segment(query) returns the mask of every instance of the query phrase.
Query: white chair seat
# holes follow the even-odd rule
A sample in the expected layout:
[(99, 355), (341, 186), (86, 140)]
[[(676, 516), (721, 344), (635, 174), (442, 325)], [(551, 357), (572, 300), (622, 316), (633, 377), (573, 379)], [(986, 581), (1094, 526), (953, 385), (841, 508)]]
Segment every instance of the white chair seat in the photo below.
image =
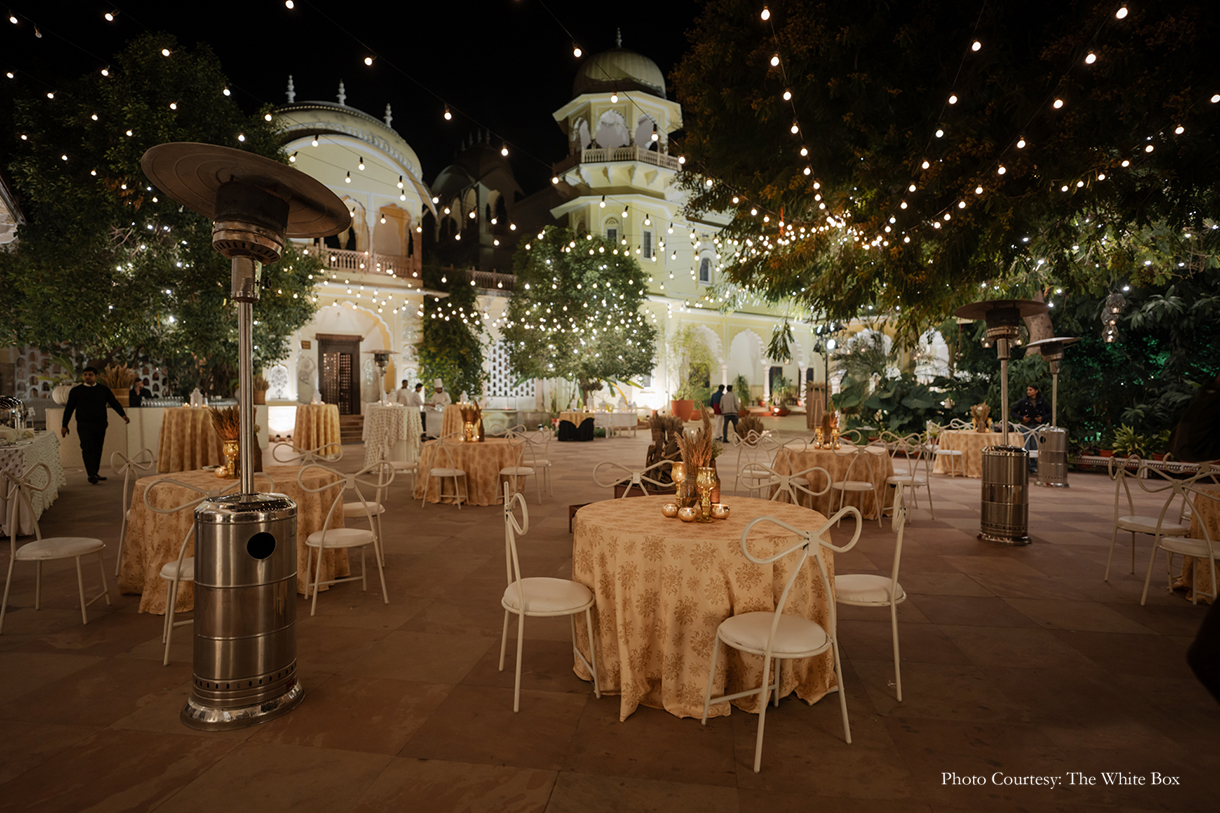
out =
[(857, 481), (843, 481), (832, 483), (832, 488), (845, 491), (858, 492), (872, 491), (875, 490), (873, 484), (869, 482)]
[(16, 559), (22, 561), (29, 561), (50, 560), (62, 558), (70, 558), (99, 551), (105, 548), (104, 543), (98, 539), (79, 537), (50, 537), (26, 544), (19, 548), (16, 553)]
[(948, 449), (937, 449), (934, 453), (938, 455), (963, 456), (963, 450)]
[[(375, 536), (370, 529), (340, 528), (338, 529), (331, 529), (325, 532), (325, 548), (346, 548), (357, 547), (373, 543)], [(305, 544), (311, 547), (323, 547), (323, 531), (318, 531), (309, 535)]]
[(409, 462), (391, 460), (390, 463), (395, 472), (413, 472), (417, 470), (418, 466), (418, 462)]
[(176, 578), (180, 581), (194, 581), (194, 569), (195, 561), (193, 557), (188, 557), (183, 560), (181, 569), (179, 569), (177, 560), (169, 562), (163, 566), (160, 572), (160, 577), (165, 580), (172, 581)]
[(385, 507), (377, 502), (370, 502), (366, 503), (356, 502), (344, 503), (342, 507), (342, 515), (346, 518), (360, 518), (366, 516), (365, 506), (367, 505), (368, 515), (379, 515), (385, 513)]
[(541, 468), (545, 468), (549, 467), (553, 465), (552, 461), (544, 459), (537, 459), (533, 462), (535, 466)]
[[(1158, 518), (1152, 516), (1129, 515), (1119, 517), (1116, 523), (1118, 530), (1155, 535), (1157, 531)], [(1186, 524), (1181, 524), (1167, 521), (1162, 524), (1160, 530), (1162, 534), (1178, 536), (1187, 536), (1190, 532), (1190, 526)]]
[(885, 480), (888, 485), (907, 484), (927, 484), (927, 477), (921, 474), (917, 475), (913, 475), (908, 472), (896, 473)]
[[(784, 658), (797, 657), (820, 650), (829, 645), (830, 640), (824, 629), (815, 622), (799, 616), (785, 613), (780, 616), (772, 650), (774, 656)], [(761, 655), (765, 652), (774, 616), (774, 612), (752, 612), (729, 617), (719, 626), (719, 636), (728, 644), (736, 649)]]
[[(835, 576), (835, 592), (837, 602), (845, 604), (868, 605), (888, 605), (890, 601), (891, 577), (869, 574), (845, 574)], [(906, 596), (902, 587), (898, 584), (895, 604), (904, 601)]]
[(502, 606), (513, 612), (520, 612), (519, 606), (518, 583), (524, 589), (527, 614), (570, 614), (581, 611), (593, 603), (593, 595), (589, 589), (580, 583), (563, 579), (544, 577), (531, 577), (521, 579), (506, 588), (502, 598)]
[(506, 467), (500, 470), (500, 475), (505, 476), (531, 476), (535, 474), (535, 470), (533, 468), (521, 466), (523, 467)]
[(1172, 552), (1200, 558), (1210, 558), (1210, 553), (1206, 540), (1182, 536), (1161, 537), (1160, 547)]
[(466, 471), (456, 468), (430, 468), (430, 475), (434, 477), (443, 477), (466, 476)]

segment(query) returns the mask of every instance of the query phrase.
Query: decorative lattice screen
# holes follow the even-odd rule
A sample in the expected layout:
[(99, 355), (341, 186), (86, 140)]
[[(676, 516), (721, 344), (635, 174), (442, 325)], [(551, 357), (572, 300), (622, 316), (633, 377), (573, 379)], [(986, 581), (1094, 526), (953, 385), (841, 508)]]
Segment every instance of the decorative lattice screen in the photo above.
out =
[(533, 397), (535, 390), (534, 380), (528, 379), (518, 386), (514, 386), (517, 379), (511, 370), (509, 362), (509, 348), (507, 342), (502, 340), (495, 343), (491, 348), (489, 355), (489, 377), (487, 387), (487, 394), (491, 397)]

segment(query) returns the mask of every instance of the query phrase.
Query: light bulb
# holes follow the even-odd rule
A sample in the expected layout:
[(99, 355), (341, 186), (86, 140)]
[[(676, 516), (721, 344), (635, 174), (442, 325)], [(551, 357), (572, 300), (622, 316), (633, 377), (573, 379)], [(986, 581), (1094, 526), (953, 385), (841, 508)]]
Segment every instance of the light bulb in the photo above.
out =
[(1124, 6), (1117, 10), (1115, 14), (1116, 18), (1120, 20), (1124, 19), (1128, 14), (1128, 9)]
[(1097, 57), (1095, 53), (1089, 52), (1085, 59), (1086, 64), (1092, 64), (1096, 61)]
[(448, 106), (445, 104), (443, 116), (446, 121), (452, 120), (452, 114)]
[(680, 165), (684, 165), (686, 161), (685, 157), (680, 155), (678, 158), (678, 162)]
[(939, 128), (935, 131), (935, 135), (938, 139), (939, 138), (943, 137), (945, 131), (941, 128)]
[(298, 152), (294, 152), (289, 158), (290, 163), (295, 163), (296, 161), (297, 156)]
[(772, 56), (770, 63), (773, 66), (778, 66), (780, 61), (778, 54)]
[(168, 57), (171, 53), (169, 49), (164, 47), (161, 51), (161, 55), (164, 57)]
[(18, 19), (15, 15), (10, 12), (9, 19), (10, 23), (15, 25), (19, 23)]
[(976, 195), (980, 195), (984, 192), (983, 187), (979, 186), (976, 186), (975, 190), (974, 190)]
[(1022, 136), (1018, 141), (1016, 145), (1018, 149), (1022, 149), (1027, 145), (1025, 140)]
[(113, 22), (119, 13), (119, 10), (113, 10), (108, 12), (104, 13), (104, 19), (109, 22)]
[(294, 0), (285, 0), (285, 6), (288, 10), (292, 10), (295, 5)]
[(108, 67), (101, 69), (101, 75), (108, 78), (109, 74)]
[(373, 63), (373, 56), (366, 56), (363, 61), (366, 66), (371, 66)]
[(316, 136), (312, 139), (311, 144), (313, 147), (317, 147), (319, 144), (318, 138)]
[(362, 171), (365, 169), (365, 165), (362, 159), (362, 157), (358, 157), (358, 169)]
[(951, 105), (955, 105), (959, 98), (955, 95), (950, 95), (948, 102)]
[(500, 152), (503, 157), (508, 157), (509, 151), (505, 141), (502, 145)]
[(1053, 102), (1053, 106), (1055, 109), (1059, 109), (1063, 107), (1064, 103), (1062, 99), (1057, 99)]
[(998, 174), (1002, 175), (1006, 174), (1007, 169), (1002, 165), (998, 167), (997, 172)]
[(930, 163), (926, 160), (924, 160), (921, 165), (922, 169), (926, 170), (930, 167)]
[(981, 42), (977, 41), (972, 42), (971, 51), (978, 52), (981, 48)]
[(605, 196), (603, 195), (599, 204), (599, 208), (605, 208)]
[(795, 134), (799, 133), (799, 124), (795, 119), (790, 129), (791, 133)]
[(613, 91), (611, 97), (611, 102), (613, 103), (617, 103), (618, 99), (617, 91)]
[(552, 184), (558, 184), (559, 180), (558, 176), (553, 176), (551, 180)]
[(1178, 125), (1174, 130), (1175, 134), (1179, 135), (1183, 134), (1184, 130), (1183, 126)]
[(397, 183), (397, 187), (400, 189), (404, 188), (403, 176), (401, 175), (400, 175)]
[(580, 58), (582, 55), (582, 50), (577, 44), (573, 43), (573, 54), (575, 58)]
[(270, 113), (268, 113), (264, 115), (264, 117), (265, 121), (270, 122), (271, 122), (273, 117)]
[(238, 141), (241, 142), (245, 143), (245, 138), (244, 134), (239, 133), (238, 137)]
[(351, 184), (351, 178), (350, 171), (347, 171), (345, 179), (345, 183)]
[(769, 9), (765, 5), (760, 15), (762, 20), (765, 21), (769, 20), (771, 16)]
[(226, 97), (231, 95), (231, 90), (230, 92), (229, 88), (225, 87), (222, 92)]
[(807, 157), (808, 155), (808, 151), (807, 147), (803, 145), (801, 148), (800, 153), (801, 157)]
[(784, 101), (790, 101), (793, 95), (791, 89), (785, 89), (783, 93), (783, 97)]

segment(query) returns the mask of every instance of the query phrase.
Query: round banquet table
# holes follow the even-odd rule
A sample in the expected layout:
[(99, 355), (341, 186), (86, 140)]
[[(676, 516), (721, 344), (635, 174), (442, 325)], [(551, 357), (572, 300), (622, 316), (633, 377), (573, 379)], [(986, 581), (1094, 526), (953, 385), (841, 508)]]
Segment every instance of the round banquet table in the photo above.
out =
[[(38, 486), (47, 486), (43, 491), (33, 490), (26, 492), (29, 502), (22, 500), (17, 508), (17, 535), (31, 535), (34, 531), (34, 522), (58, 497), (59, 488), (66, 485), (66, 478), (59, 453), (60, 441), (54, 430), (41, 433), (34, 433), (34, 437), (0, 446), (0, 469), (19, 477), (40, 463), (45, 463), (50, 477), (40, 471), (31, 475), (32, 482)], [(0, 537), (11, 537), (10, 520), (11, 507), (8, 502), (8, 490), (4, 481), (0, 477)]]
[(222, 443), (213, 426), (209, 409), (185, 406), (177, 409), (165, 409), (158, 443), (157, 458), (157, 471), (161, 473), (178, 472), (187, 472), (200, 469), (204, 466), (224, 464)]
[[(596, 419), (594, 412), (580, 411), (560, 412), (557, 436), (557, 441), (593, 441), (593, 430)], [(586, 431), (582, 431), (586, 421), (591, 421)], [(563, 426), (565, 423), (569, 424), (571, 428)]]
[(383, 450), (387, 455), (387, 459), (398, 462), (413, 463), (419, 459), (420, 437), (422, 433), (421, 414), (418, 409), (401, 405), (370, 404), (366, 406), (362, 438), (365, 445), (365, 467), (371, 465), (382, 458)]
[[(662, 496), (598, 502), (582, 507), (574, 517), (573, 578), (594, 591), (596, 604), (597, 667), (601, 692), (620, 695), (620, 720), (625, 720), (641, 704), (682, 717), (700, 717), (718, 625), (736, 612), (772, 611), (790, 571), (790, 557), (769, 565), (754, 565), (741, 552), (740, 536), (750, 519), (769, 515), (800, 528), (815, 529), (826, 520), (820, 513), (796, 506), (749, 498), (733, 498), (731, 519), (703, 524), (663, 518), (660, 507), (674, 498)], [(812, 658), (787, 661), (783, 669), (781, 695), (793, 692), (811, 704), (836, 686), (831, 651)], [(762, 658), (722, 648), (712, 696), (744, 690), (761, 684)], [(795, 582), (785, 610), (828, 625), (831, 597), (826, 595), (812, 559)], [(794, 538), (775, 526), (761, 526), (751, 534), (750, 549), (757, 556), (771, 555)], [(733, 701), (741, 710), (757, 711), (757, 696)], [(577, 623), (577, 642), (582, 652), (588, 652), (587, 632)], [(727, 702), (712, 706), (708, 716), (724, 716), (730, 712)], [(833, 552), (822, 549), (833, 590)], [(574, 672), (584, 680), (592, 679), (579, 659), (574, 659)]]
[[(1209, 560), (1193, 557), (1184, 557), (1180, 578), (1175, 581), (1174, 588), (1186, 588), (1189, 597), (1192, 590), (1199, 593), (1199, 601), (1210, 604), (1212, 588), (1211, 566)], [(1202, 523), (1206, 523), (1209, 535), (1214, 545), (1220, 542), (1220, 513), (1215, 502), (1207, 499), (1192, 499), (1191, 526), (1190, 536), (1197, 539), (1204, 539), (1203, 527)], [(1220, 488), (1215, 486), (1203, 486), (1199, 489), (1216, 493)]]
[[(453, 466), (466, 472), (466, 482), (467, 504), (481, 506), (495, 505), (501, 498), (499, 473), (503, 468), (516, 465), (520, 450), (512, 446), (506, 438), (488, 438), (483, 442), (463, 442), (450, 445), (449, 450), (453, 460)], [(431, 478), (428, 473), (432, 467), (448, 468), (450, 464), (443, 453), (437, 454), (441, 441), (430, 441), (422, 446), (417, 476), (415, 477), (414, 498), (425, 499), (430, 503), (454, 502), (453, 478)], [(524, 465), (529, 465), (528, 453)]]
[(335, 445), (329, 453), (324, 448), (322, 454), (333, 453), (339, 449), (341, 442), (338, 404), (301, 404), (297, 406), (293, 436), (293, 448), (297, 451), (312, 451), (328, 445)]
[[(852, 448), (850, 444), (842, 444), (838, 455), (831, 449), (807, 449), (803, 451), (788, 450), (782, 448), (778, 451), (772, 467), (777, 473), (788, 474), (816, 467), (824, 468), (835, 482), (845, 479), (853, 457), (843, 452)], [(877, 494), (883, 495), (883, 505), (888, 506), (891, 496), (885, 480), (894, 474), (892, 462), (887, 454), (859, 461), (852, 472), (852, 479), (860, 479), (870, 462), (874, 492), (845, 492), (844, 506), (857, 505), (865, 519), (877, 519)], [(840, 493), (832, 488), (826, 494), (812, 498), (813, 510), (829, 515), (838, 510)], [(827, 487), (826, 478), (816, 472), (811, 474), (810, 490), (816, 492)]]
[[(156, 514), (144, 503), (144, 494), (149, 485), (162, 477), (158, 475), (141, 478), (135, 482), (123, 549), (119, 581), (120, 592), (128, 594), (141, 594), (139, 612), (165, 614), (168, 582), (158, 575), (164, 565), (177, 559), (182, 541), (194, 521), (194, 512), (190, 509), (171, 514)], [(276, 493), (285, 494), (297, 504), (297, 592), (304, 595), (308, 535), (321, 530), (331, 503), (336, 495), (335, 490), (317, 493), (303, 491), (296, 480), (302, 466), (266, 466), (264, 472), (274, 480)], [(152, 501), (158, 508), (169, 509), (198, 498), (198, 493), (169, 483), (153, 491)], [(222, 490), (236, 481), (217, 478), (213, 471), (191, 471), (172, 474), (174, 479), (202, 489)], [(346, 549), (327, 550), (323, 556), (322, 580), (350, 575)], [(183, 583), (179, 590), (176, 612), (189, 612), (193, 606), (193, 583)], [(304, 479), (309, 488), (318, 488), (338, 478), (322, 470), (314, 469)], [(342, 514), (337, 510), (331, 527), (344, 527)], [(255, 487), (266, 489), (266, 480), (256, 476)], [(193, 537), (186, 555), (194, 555)]]
[[(981, 453), (984, 447), (1001, 445), (1003, 441), (1003, 434), (990, 432), (979, 433), (972, 430), (941, 430), (938, 449), (959, 450), (963, 452), (964, 467), (958, 463), (950, 461), (947, 455), (935, 455), (934, 473), (946, 474), (951, 472), (960, 473), (964, 469), (966, 477), (981, 478)], [(1025, 442), (1020, 433), (1009, 432), (1010, 444), (1020, 446)]]

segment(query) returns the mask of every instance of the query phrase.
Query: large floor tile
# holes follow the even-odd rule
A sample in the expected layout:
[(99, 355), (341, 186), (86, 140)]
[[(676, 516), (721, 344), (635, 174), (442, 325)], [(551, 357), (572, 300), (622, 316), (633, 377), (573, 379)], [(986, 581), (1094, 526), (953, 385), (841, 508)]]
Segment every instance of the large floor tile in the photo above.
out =
[(466, 811), (470, 813), (544, 813), (551, 796), (557, 772), (530, 769), (412, 758), (395, 758), (358, 799), (351, 813), (375, 813), (379, 811)]

